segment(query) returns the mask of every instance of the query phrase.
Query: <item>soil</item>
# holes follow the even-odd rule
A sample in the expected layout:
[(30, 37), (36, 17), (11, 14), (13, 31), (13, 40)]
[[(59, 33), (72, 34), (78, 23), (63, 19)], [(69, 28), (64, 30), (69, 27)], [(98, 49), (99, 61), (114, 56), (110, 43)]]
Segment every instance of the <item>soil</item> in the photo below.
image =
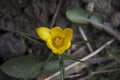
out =
[[(5, 62), (5, 61), (15, 57), (26, 55), (37, 55), (46, 56), (51, 51), (46, 47), (42, 47), (38, 44), (35, 43), (16, 33), (14, 33), (14, 31), (18, 31), (22, 32), (27, 33), (34, 39), (41, 41), (37, 36), (35, 32), (35, 29), (40, 26), (43, 26), (50, 27), (54, 14), (59, 3), (59, 0), (0, 0), (0, 62), (1, 64)], [(68, 9), (75, 8), (81, 8), (86, 9), (87, 4), (90, 2), (94, 2), (94, 6), (93, 13), (97, 13), (102, 15), (105, 16), (107, 21), (112, 21), (111, 24), (112, 22), (114, 26), (118, 26), (120, 25), (120, 16), (114, 19), (114, 15), (115, 15), (117, 11), (117, 15), (120, 15), (120, 0), (63, 0), (63, 1), (58, 12), (54, 25), (54, 26), (57, 25), (62, 27), (63, 28), (68, 27), (72, 27), (74, 30), (74, 36), (73, 40), (77, 40), (82, 39), (77, 29), (78, 25), (83, 26), (83, 28), (89, 39), (98, 39), (103, 38), (107, 36), (111, 38), (113, 36), (111, 36), (105, 32), (102, 32), (96, 29), (91, 25), (88, 25), (76, 24), (69, 21), (66, 17), (65, 13)], [(93, 44), (93, 48), (97, 48), (99, 44)], [(111, 16), (113, 16), (112, 18), (111, 20)], [(73, 51), (77, 48), (73, 49)], [(116, 43), (117, 45), (119, 44), (117, 43)]]
[[(58, 4), (58, 0), (1, 0), (0, 3), (0, 39), (0, 52), (1, 58), (4, 60), (10, 59), (12, 57), (29, 54), (34, 54), (40, 55), (39, 54), (43, 55), (47, 53), (43, 50), (42, 50), (41, 46), (40, 46), (29, 40), (27, 40), (22, 37), (21, 36), (14, 33), (11, 31), (19, 31), (24, 32), (29, 34), (34, 38), (40, 39), (36, 36), (35, 30), (37, 27), (42, 26), (50, 27), (51, 21), (52, 23), (52, 18), (56, 9)], [(71, 8), (77, 8), (81, 6), (81, 2), (77, 0), (73, 1), (72, 0), (68, 1), (64, 1), (64, 5), (63, 3), (60, 9), (55, 22), (54, 25), (58, 25), (64, 28), (66, 27), (73, 26), (75, 27), (75, 24), (74, 24), (67, 19), (65, 15), (65, 11)]]

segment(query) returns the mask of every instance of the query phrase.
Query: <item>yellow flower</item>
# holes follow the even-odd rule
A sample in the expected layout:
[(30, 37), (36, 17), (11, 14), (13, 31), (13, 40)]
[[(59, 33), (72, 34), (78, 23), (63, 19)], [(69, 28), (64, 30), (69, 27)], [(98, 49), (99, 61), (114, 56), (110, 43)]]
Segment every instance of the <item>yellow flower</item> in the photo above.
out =
[(45, 27), (40, 27), (36, 29), (36, 33), (37, 33), (39, 37), (45, 41), (46, 41), (47, 46), (51, 49), (53, 53), (58, 54), (63, 54), (65, 51), (66, 50), (69, 48), (70, 48), (71, 44), (71, 40), (73, 35), (73, 30), (70, 28), (66, 28), (63, 30), (58, 26), (53, 27), (55, 28), (49, 29)]

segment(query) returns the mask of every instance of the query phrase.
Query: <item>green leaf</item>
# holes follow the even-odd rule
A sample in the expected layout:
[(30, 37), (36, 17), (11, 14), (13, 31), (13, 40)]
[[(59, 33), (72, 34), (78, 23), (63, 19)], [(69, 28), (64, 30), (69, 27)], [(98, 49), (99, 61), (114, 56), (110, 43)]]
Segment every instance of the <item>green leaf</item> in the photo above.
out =
[[(44, 71), (48, 73), (48, 74), (53, 73), (59, 70), (59, 64), (57, 60), (56, 62), (56, 57), (59, 57), (57, 56), (53, 56), (52, 59), (50, 59), (45, 65), (45, 62), (47, 58), (45, 57), (36, 56), (32, 55), (27, 56), (19, 57), (18, 57), (7, 61), (0, 66), (0, 68), (3, 72), (9, 76), (16, 78), (32, 79), (34, 79)], [(65, 66), (69, 65), (70, 63), (67, 61), (63, 63), (65, 63)], [(43, 67), (44, 65), (44, 69)]]
[(59, 65), (58, 61), (52, 61), (46, 64), (44, 70), (45, 68), (45, 71), (50, 73), (54, 73), (54, 72), (59, 70)]
[[(100, 29), (103, 28), (102, 22), (103, 18), (103, 17), (93, 14), (90, 13), (85, 10), (80, 8), (81, 9), (71, 9), (66, 12), (66, 15), (69, 20), (76, 23), (80, 23), (85, 24), (90, 23), (94, 26)], [(89, 17), (90, 17), (90, 18), (89, 19)]]
[(0, 80), (24, 80), (22, 79), (14, 78), (9, 76), (5, 74), (1, 71), (0, 72)]
[(73, 22), (78, 23), (87, 24), (88, 23), (87, 19), (90, 15), (91, 14), (83, 9), (79, 8), (80, 9), (71, 9), (66, 12), (66, 15), (69, 20)]
[(0, 69), (5, 73), (10, 76), (17, 78), (26, 78), (26, 77), (31, 79), (36, 77), (41, 71), (42, 70), (40, 70), (43, 64), (40, 64), (41, 59), (43, 62), (44, 58), (39, 56), (34, 56), (30, 55), (32, 56), (25, 56), (16, 58), (9, 60), (1, 65)]
[(97, 24), (102, 24), (103, 17), (102, 16), (92, 15), (91, 15), (89, 19), (91, 20), (91, 24), (96, 27), (99, 28)]
[(37, 77), (39, 74), (43, 72), (43, 70), (49, 73), (54, 73), (54, 72), (59, 70), (59, 65), (58, 61), (56, 61), (57, 59), (55, 58), (59, 56), (53, 56), (51, 60), (47, 61), (46, 65), (45, 62), (47, 58), (45, 57), (36, 56), (32, 55), (30, 55), (28, 56), (19, 57), (9, 60), (1, 65), (0, 68), (3, 72), (12, 77), (19, 78), (29, 79), (33, 79)]

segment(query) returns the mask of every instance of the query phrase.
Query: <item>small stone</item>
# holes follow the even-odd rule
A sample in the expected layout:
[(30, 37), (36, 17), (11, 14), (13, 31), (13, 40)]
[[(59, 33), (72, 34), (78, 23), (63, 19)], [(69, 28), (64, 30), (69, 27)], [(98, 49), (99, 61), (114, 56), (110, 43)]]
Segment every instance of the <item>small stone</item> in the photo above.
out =
[(24, 55), (26, 51), (26, 46), (24, 42), (25, 41), (20, 40), (16, 38), (10, 33), (8, 33), (4, 34), (4, 35), (0, 37), (0, 56), (4, 59), (2, 60), (6, 60), (9, 59), (13, 57), (20, 56)]
[(34, 14), (31, 6), (29, 6), (24, 9), (25, 13), (30, 19), (34, 19), (35, 17), (35, 15)]
[(86, 7), (86, 10), (90, 11), (88, 12), (93, 12), (94, 10), (94, 2), (89, 2)]
[(83, 2), (88, 4), (92, 2), (93, 4), (94, 2), (94, 12), (101, 13), (99, 14), (106, 15), (110, 15), (113, 11), (112, 5), (111, 4), (111, 0), (82, 0)]
[(33, 1), (32, 4), (33, 11), (37, 18), (41, 17), (40, 16), (40, 12), (41, 12), (37, 2)]
[(111, 23), (114, 27), (118, 27), (120, 24), (120, 12), (115, 12), (111, 17)]

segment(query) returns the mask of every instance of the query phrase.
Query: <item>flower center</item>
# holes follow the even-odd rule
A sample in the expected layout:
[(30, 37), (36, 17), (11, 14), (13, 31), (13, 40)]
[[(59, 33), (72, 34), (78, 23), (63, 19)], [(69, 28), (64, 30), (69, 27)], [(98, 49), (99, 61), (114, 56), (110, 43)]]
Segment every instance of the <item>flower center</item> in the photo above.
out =
[(64, 38), (62, 38), (58, 36), (58, 37), (53, 38), (53, 45), (55, 48), (59, 48), (63, 45), (64, 41)]

